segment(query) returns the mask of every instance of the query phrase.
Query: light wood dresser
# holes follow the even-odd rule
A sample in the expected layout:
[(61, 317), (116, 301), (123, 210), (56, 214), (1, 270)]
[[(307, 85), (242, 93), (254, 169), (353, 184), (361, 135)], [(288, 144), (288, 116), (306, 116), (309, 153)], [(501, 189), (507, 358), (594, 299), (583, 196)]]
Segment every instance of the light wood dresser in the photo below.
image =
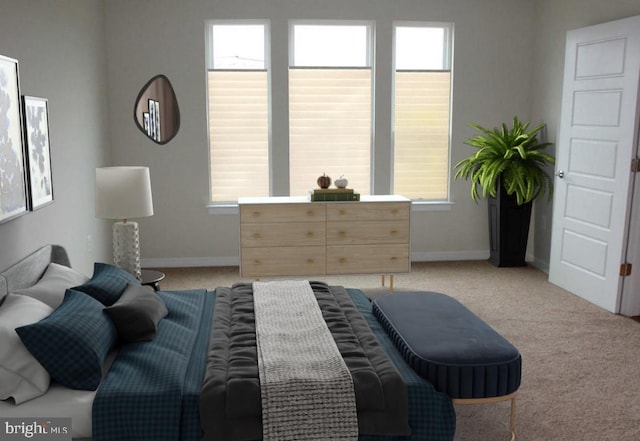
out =
[(311, 202), (305, 197), (240, 198), (240, 276), (250, 277), (343, 274), (389, 274), (410, 272), (410, 200), (401, 196), (391, 195), (387, 196), (362, 196), (361, 201), (335, 202)]

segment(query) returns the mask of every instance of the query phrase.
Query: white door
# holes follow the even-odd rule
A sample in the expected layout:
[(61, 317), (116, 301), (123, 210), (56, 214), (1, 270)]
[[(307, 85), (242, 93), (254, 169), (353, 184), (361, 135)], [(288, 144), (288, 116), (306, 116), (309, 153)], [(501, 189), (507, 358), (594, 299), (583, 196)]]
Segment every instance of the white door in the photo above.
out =
[(620, 312), (621, 285), (620, 266), (624, 260), (633, 176), (630, 165), (635, 152), (638, 117), (638, 84), (640, 77), (640, 16), (629, 18), (568, 32), (567, 37), (561, 119), (557, 148), (555, 189), (549, 281), (612, 312)]

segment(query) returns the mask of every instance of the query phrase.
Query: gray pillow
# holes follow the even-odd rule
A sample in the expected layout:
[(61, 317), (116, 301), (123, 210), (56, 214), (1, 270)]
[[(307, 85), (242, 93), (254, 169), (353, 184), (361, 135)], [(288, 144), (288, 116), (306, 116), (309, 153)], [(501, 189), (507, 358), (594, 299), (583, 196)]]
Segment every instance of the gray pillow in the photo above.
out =
[(150, 287), (137, 284), (129, 283), (117, 302), (110, 306), (105, 308), (105, 310), (114, 323), (118, 332), (118, 335), (121, 340), (126, 342), (149, 341), (153, 339), (156, 333), (158, 324), (168, 313), (166, 306), (163, 301)]
[(17, 289), (12, 290), (13, 293), (28, 296), (37, 299), (55, 309), (62, 303), (67, 289), (77, 285), (83, 284), (89, 280), (87, 276), (63, 265), (57, 264), (52, 262), (48, 266), (46, 271), (37, 283), (29, 288)]
[(13, 396), (16, 405), (42, 395), (49, 389), (50, 375), (24, 345), (16, 332), (14, 328), (38, 322), (51, 314), (53, 309), (49, 306), (33, 298), (9, 293), (0, 309), (0, 371), (0, 400), (5, 400)]

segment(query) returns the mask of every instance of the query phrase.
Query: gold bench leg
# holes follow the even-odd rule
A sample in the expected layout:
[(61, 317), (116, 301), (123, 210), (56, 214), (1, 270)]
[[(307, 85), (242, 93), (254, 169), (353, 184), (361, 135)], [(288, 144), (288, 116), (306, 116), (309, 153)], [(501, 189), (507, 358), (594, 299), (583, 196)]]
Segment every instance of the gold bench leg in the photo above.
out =
[(464, 405), (469, 404), (481, 404), (494, 403), (509, 400), (511, 400), (510, 411), (510, 421), (509, 426), (511, 438), (509, 439), (512, 441), (516, 440), (515, 424), (516, 402), (516, 392), (503, 396), (497, 397), (484, 398), (456, 399), (452, 399), (454, 404), (460, 404)]
[(511, 441), (515, 441), (516, 437), (515, 428), (515, 423), (516, 401), (516, 396), (514, 393), (511, 399), (511, 406), (510, 419)]

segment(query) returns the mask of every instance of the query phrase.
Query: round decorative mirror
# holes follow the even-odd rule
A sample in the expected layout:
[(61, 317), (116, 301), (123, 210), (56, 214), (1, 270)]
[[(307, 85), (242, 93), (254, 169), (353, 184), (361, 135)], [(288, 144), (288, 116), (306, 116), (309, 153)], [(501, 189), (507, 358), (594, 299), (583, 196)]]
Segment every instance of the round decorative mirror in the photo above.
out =
[(134, 120), (138, 128), (150, 139), (158, 144), (165, 144), (172, 140), (176, 135), (179, 129), (180, 119), (179, 109), (174, 90), (168, 78), (163, 75), (157, 75), (147, 82), (140, 91), (136, 100), (134, 110)]

